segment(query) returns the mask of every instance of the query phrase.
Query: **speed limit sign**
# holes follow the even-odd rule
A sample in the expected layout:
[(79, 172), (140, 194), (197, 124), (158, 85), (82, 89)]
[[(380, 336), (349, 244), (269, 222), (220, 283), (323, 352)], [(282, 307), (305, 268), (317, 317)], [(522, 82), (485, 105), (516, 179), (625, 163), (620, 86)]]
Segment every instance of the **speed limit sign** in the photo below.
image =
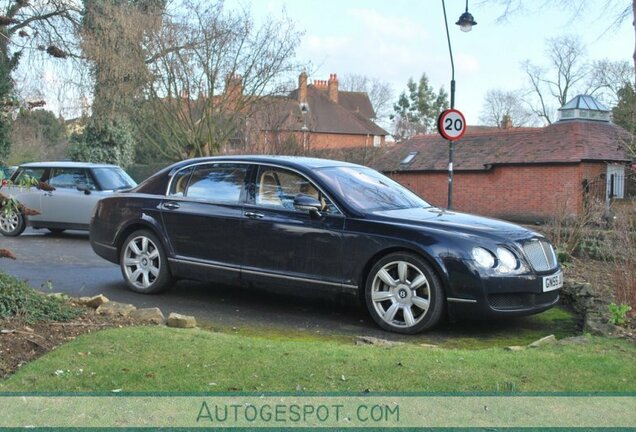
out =
[(438, 119), (438, 124), (437, 124), (439, 133), (447, 140), (452, 141), (460, 139), (464, 134), (466, 130), (466, 123), (464, 115), (459, 111), (455, 109), (448, 109), (441, 113)]

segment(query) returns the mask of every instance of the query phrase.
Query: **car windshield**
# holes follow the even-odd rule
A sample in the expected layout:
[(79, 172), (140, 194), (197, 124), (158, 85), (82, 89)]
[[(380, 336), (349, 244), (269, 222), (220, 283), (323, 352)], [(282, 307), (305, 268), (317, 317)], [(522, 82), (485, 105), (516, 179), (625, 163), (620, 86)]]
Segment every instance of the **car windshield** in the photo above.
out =
[(116, 167), (110, 168), (97, 168), (93, 169), (93, 174), (103, 190), (116, 190), (132, 188), (136, 186), (136, 183), (126, 172), (121, 169)]
[(368, 168), (343, 166), (341, 167), (332, 167), (321, 169), (315, 171), (321, 178), (340, 199), (348, 203), (358, 210), (363, 212), (424, 207), (431, 207), (431, 205), (401, 185), (376, 171)]

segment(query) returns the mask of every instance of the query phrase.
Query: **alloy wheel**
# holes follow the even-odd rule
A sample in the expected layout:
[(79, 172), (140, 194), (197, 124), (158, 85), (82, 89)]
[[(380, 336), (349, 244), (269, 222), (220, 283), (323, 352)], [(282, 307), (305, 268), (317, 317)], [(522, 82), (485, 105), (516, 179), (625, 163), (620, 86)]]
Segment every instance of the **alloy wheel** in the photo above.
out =
[(376, 313), (384, 322), (393, 327), (408, 328), (415, 326), (425, 317), (430, 308), (431, 296), (431, 291), (428, 279), (419, 268), (407, 261), (393, 261), (386, 264), (375, 274), (371, 287), (371, 300)]
[(141, 290), (145, 290), (152, 286), (159, 276), (161, 269), (161, 256), (157, 245), (149, 238), (145, 236), (136, 236), (127, 243), (124, 251), (123, 266), (126, 277), (130, 283)]
[(3, 232), (7, 232), (7, 233), (15, 231), (18, 227), (20, 222), (19, 217), (16, 211), (12, 210), (7, 210), (9, 211), (4, 211), (0, 212), (0, 228)]

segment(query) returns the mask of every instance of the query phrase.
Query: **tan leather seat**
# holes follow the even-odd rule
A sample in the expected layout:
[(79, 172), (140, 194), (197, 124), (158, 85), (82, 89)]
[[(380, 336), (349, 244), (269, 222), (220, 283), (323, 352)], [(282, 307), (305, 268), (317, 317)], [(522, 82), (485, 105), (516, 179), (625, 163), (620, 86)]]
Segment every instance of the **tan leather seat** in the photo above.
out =
[(279, 194), (279, 185), (274, 173), (270, 172), (266, 172), (261, 176), (256, 203), (260, 205), (274, 206), (277, 207), (283, 207), (283, 204)]

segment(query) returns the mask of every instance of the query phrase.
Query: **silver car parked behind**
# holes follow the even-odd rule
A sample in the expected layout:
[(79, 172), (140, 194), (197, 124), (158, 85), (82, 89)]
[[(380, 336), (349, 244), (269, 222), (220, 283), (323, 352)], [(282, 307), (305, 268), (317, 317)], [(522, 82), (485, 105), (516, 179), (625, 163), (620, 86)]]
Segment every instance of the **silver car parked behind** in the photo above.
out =
[[(2, 187), (2, 193), (15, 198), (26, 207), (38, 211), (39, 215), (28, 217), (19, 212), (12, 210), (0, 212), (0, 233), (6, 236), (19, 236), (28, 225), (38, 229), (45, 228), (56, 234), (67, 229), (88, 230), (91, 217), (96, 204), (102, 198), (115, 192), (136, 186), (136, 182), (123, 170), (114, 165), (74, 162), (39, 162), (20, 165), (11, 178), (13, 184)], [(27, 175), (41, 182), (47, 183), (56, 189), (51, 192), (32, 188), (18, 186)]]

